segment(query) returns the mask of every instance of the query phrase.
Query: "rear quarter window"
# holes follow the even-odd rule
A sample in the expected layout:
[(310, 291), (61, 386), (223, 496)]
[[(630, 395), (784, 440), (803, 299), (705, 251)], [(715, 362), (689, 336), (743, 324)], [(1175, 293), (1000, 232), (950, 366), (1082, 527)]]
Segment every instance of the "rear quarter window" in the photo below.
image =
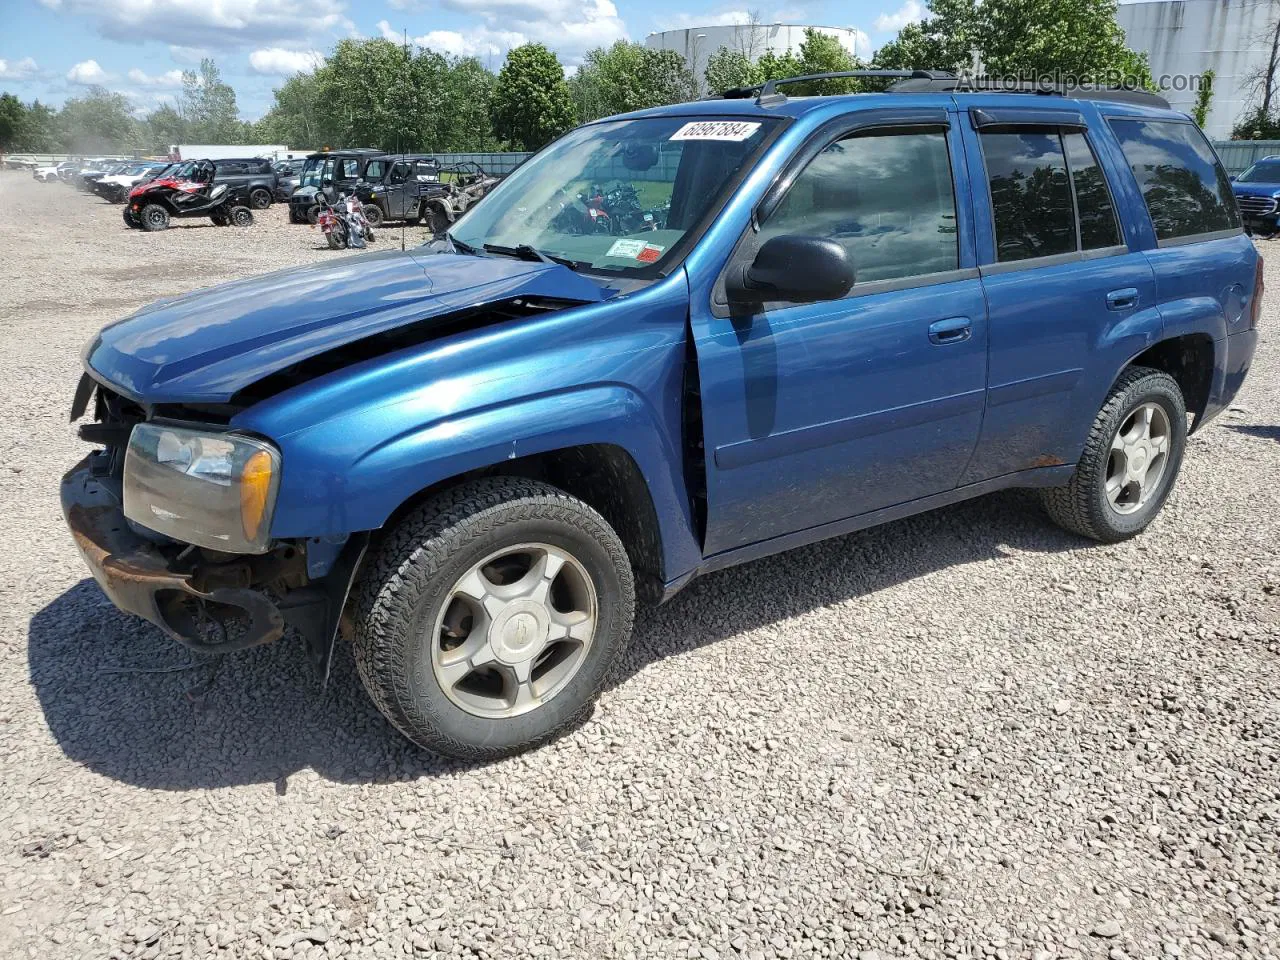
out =
[(1141, 190), (1159, 242), (1240, 228), (1240, 219), (1228, 177), (1202, 133), (1194, 124), (1172, 120), (1112, 119), (1110, 123)]

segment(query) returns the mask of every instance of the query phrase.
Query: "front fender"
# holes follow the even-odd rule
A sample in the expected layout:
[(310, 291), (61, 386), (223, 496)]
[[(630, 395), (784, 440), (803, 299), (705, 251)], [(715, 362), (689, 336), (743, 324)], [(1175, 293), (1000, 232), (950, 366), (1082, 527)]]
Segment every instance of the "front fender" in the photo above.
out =
[[(353, 422), (331, 421), (282, 439), (283, 475), (271, 532), (276, 538), (330, 538), (383, 526), (396, 509), (419, 492), (450, 478), (517, 458), (585, 445), (606, 444), (621, 448), (634, 460), (647, 486), (659, 523), (665, 570), (679, 572), (694, 568), (700, 557), (683, 488), (682, 462), (656, 412), (636, 391), (619, 384), (603, 384), (523, 399), (403, 428), (380, 435), (379, 422), (363, 419)], [(363, 438), (357, 445), (334, 436), (348, 430)], [(335, 448), (348, 452), (335, 458)]]

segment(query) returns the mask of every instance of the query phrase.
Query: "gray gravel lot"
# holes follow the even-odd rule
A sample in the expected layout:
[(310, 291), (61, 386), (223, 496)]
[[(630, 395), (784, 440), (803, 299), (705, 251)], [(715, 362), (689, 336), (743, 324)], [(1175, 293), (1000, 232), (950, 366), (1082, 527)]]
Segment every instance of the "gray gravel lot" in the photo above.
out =
[[(1263, 344), (1238, 406), (1196, 439), (1162, 519), (1142, 538), (1110, 548), (1084, 542), (1050, 527), (1029, 494), (1002, 494), (710, 576), (638, 621), (634, 647), (590, 724), (532, 755), (474, 769), (433, 759), (403, 742), (367, 701), (344, 649), (328, 689), (318, 691), (295, 640), (228, 658), (207, 693), (187, 695), (207, 674), (151, 627), (116, 612), (88, 578), (59, 517), (57, 478), (84, 451), (66, 422), (82, 344), (99, 327), (156, 297), (292, 264), (340, 257), (276, 206), (245, 232), (189, 220), (158, 236), (125, 229), (117, 206), (15, 173), (0, 173), (6, 240), (0, 265), (1, 377), (9, 397), (0, 427), (0, 532), (0, 956), (7, 957), (820, 957), (1280, 957), (1280, 336), (1276, 294), (1269, 295)], [(1267, 282), (1280, 291), (1276, 255)]]

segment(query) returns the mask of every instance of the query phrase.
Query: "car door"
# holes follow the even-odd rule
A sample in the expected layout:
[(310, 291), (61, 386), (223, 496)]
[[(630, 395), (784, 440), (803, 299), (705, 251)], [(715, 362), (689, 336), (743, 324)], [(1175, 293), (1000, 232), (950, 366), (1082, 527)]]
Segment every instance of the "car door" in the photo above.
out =
[(391, 165), (384, 182), (384, 193), (386, 200), (385, 210), (389, 219), (401, 219), (405, 216), (413, 186), (411, 175), (411, 166), (408, 161), (400, 160)]
[(717, 292), (709, 316), (694, 318), (707, 476), (706, 554), (710, 555), (954, 489), (979, 435), (986, 377), (986, 312), (972, 248), (967, 179), (956, 131), (946, 109), (907, 109), (880, 120), (864, 112), (827, 126), (802, 148), (760, 203), (754, 226), (738, 245), (725, 271), (743, 268), (767, 239), (788, 233), (835, 238), (852, 256), (856, 280), (847, 297), (829, 302), (730, 307)]
[(1159, 330), (1153, 271), (1141, 251), (1129, 247), (1120, 225), (1113, 189), (1115, 171), (1104, 166), (1083, 112), (1012, 108), (971, 110), (965, 133), (977, 201), (975, 222), (990, 328), (990, 364), (986, 415), (978, 447), (962, 482), (973, 483), (1013, 473), (1074, 463), (1082, 448), (1086, 433), (1115, 375), (1129, 357), (1141, 351), (1151, 330)]

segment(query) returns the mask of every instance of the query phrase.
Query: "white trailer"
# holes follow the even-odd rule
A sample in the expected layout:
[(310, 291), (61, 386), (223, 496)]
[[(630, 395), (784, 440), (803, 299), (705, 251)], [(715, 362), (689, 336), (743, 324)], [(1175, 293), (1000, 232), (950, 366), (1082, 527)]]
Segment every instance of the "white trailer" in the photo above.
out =
[(283, 159), (292, 152), (287, 145), (228, 145), (181, 144), (168, 146), (169, 160), (194, 160), (205, 159), (214, 160), (228, 158), (266, 158), (274, 160)]

